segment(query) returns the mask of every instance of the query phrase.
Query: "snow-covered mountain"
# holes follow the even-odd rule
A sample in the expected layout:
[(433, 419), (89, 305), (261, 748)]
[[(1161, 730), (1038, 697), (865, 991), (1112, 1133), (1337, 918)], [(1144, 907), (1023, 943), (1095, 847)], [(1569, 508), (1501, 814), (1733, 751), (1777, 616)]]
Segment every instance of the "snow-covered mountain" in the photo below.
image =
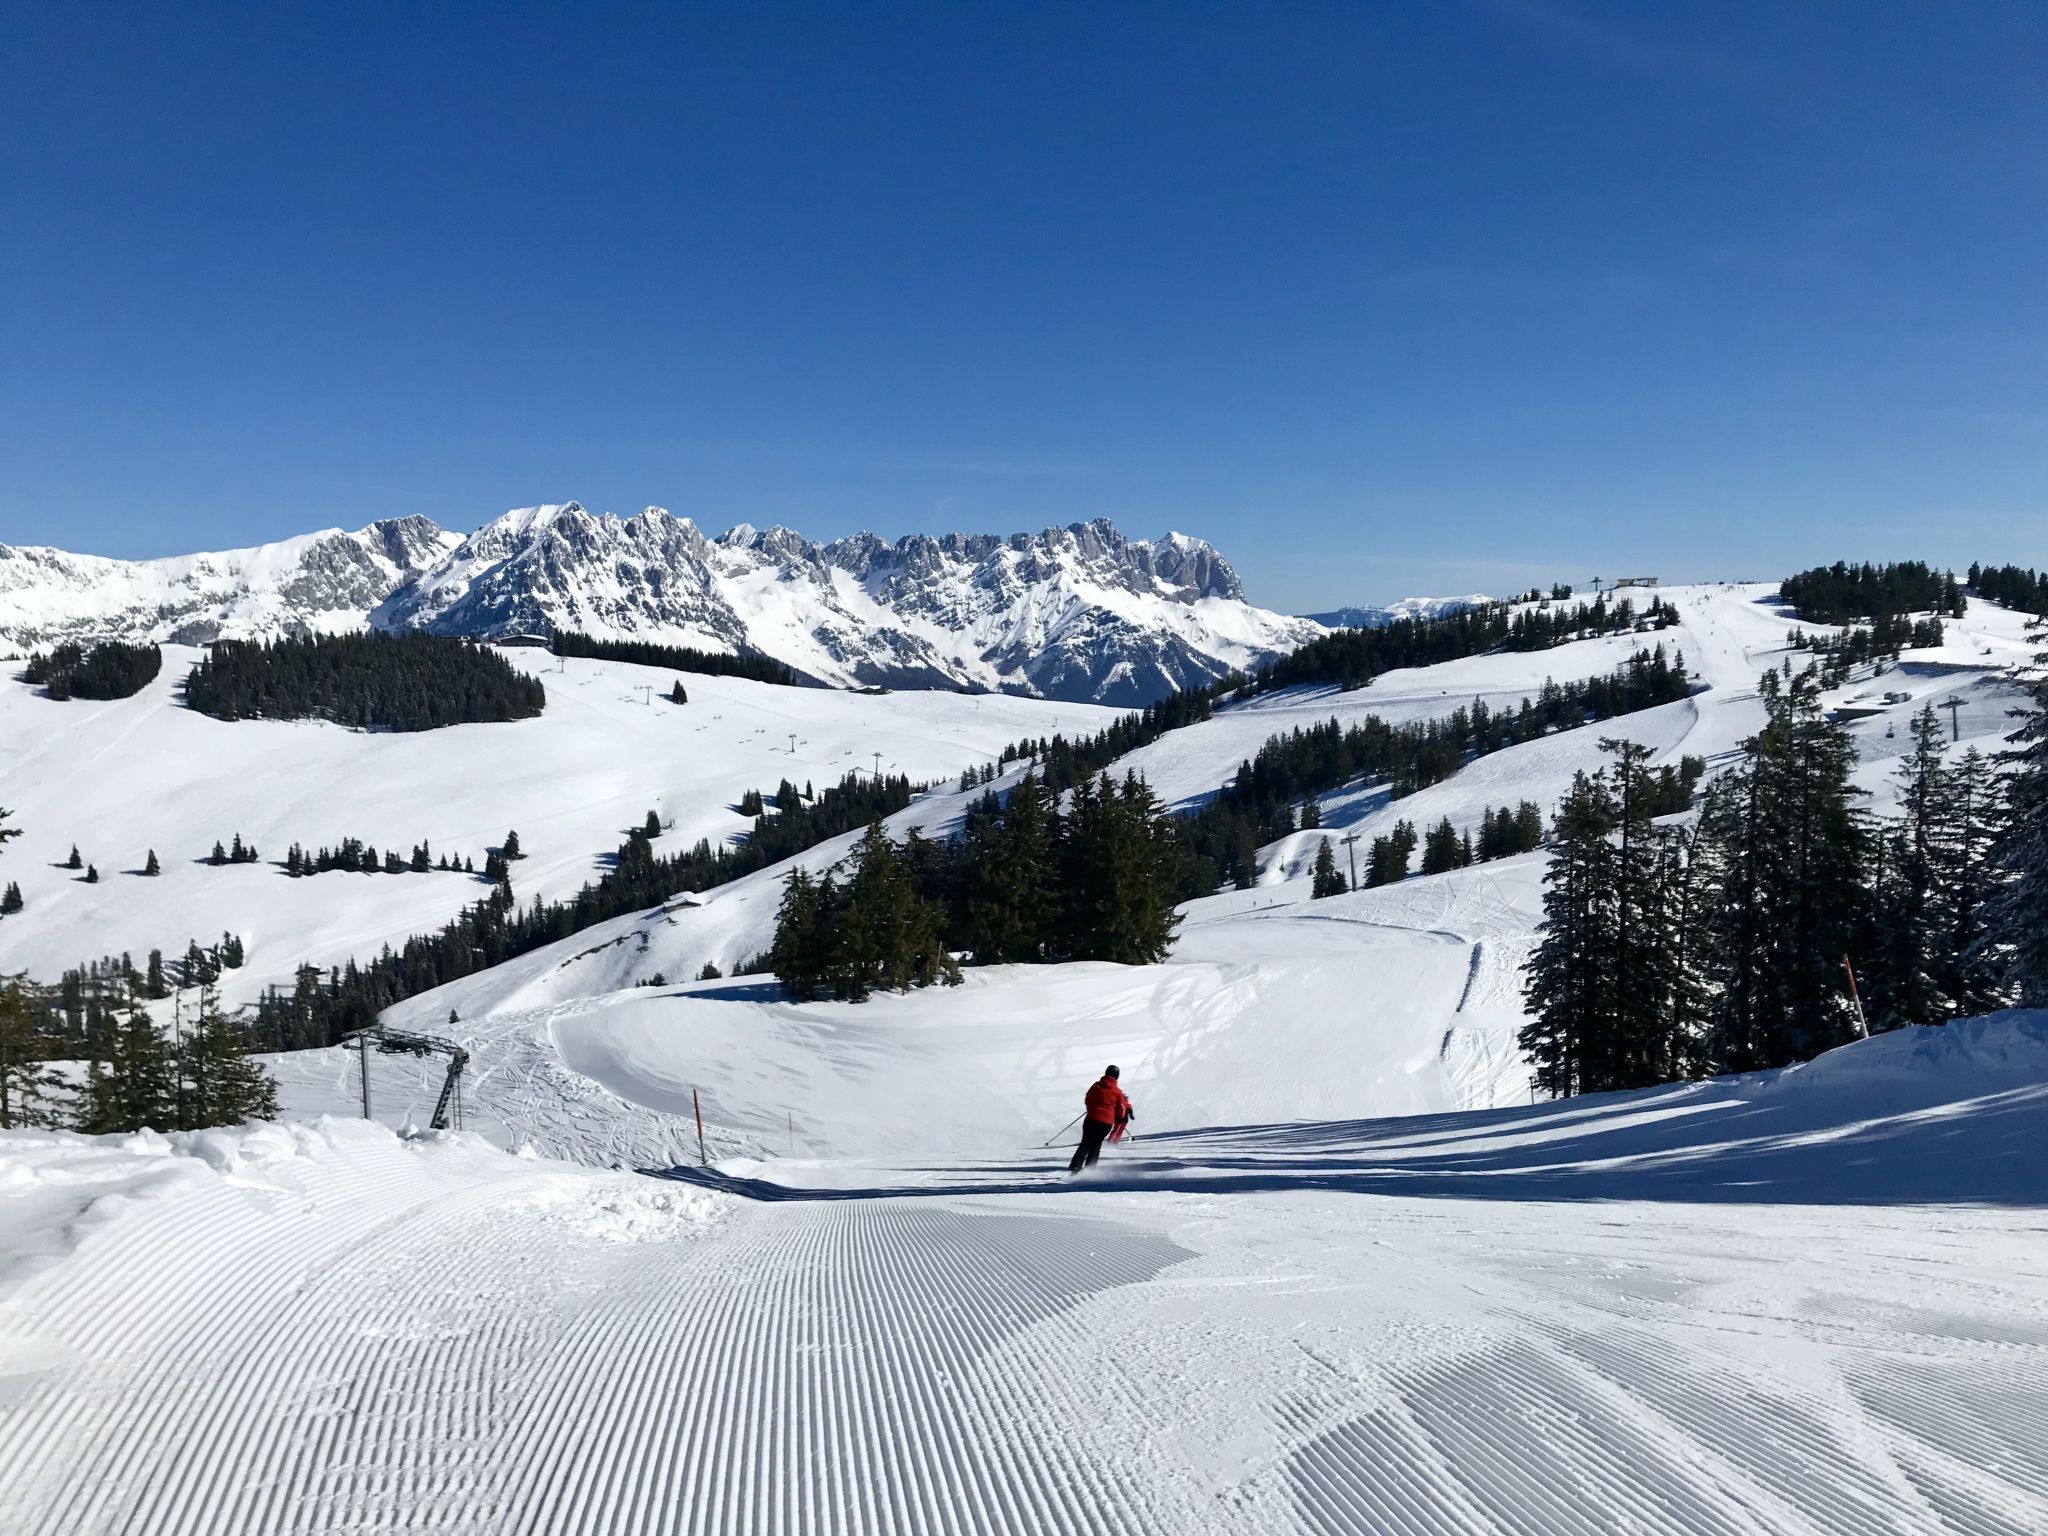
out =
[(1402, 620), (1427, 619), (1482, 606), (1496, 600), (1484, 594), (1468, 594), (1462, 596), (1409, 598), (1384, 606), (1347, 607), (1307, 616), (1310, 620), (1327, 628), (1379, 628)]
[(0, 643), (24, 648), (78, 635), (189, 641), (364, 625), (488, 637), (571, 628), (598, 635), (766, 653), (827, 684), (986, 688), (1129, 707), (1269, 659), (1322, 633), (1321, 625), (1248, 605), (1235, 572), (1207, 542), (1175, 533), (1155, 542), (1128, 539), (1107, 519), (1029, 534), (911, 535), (891, 544), (867, 533), (821, 545), (785, 528), (738, 527), (717, 538), (657, 507), (623, 520), (570, 503), (514, 510), (461, 539), (418, 517), (225, 554), (133, 563), (0, 546)]
[(0, 649), (26, 650), (64, 640), (114, 638), (195, 645), (218, 637), (258, 638), (293, 632), (328, 632), (363, 627), (366, 615), (399, 586), (436, 564), (460, 539), (422, 516), (377, 521), (358, 531), (327, 530), (253, 548), (140, 561), (123, 561), (41, 547), (0, 545)]

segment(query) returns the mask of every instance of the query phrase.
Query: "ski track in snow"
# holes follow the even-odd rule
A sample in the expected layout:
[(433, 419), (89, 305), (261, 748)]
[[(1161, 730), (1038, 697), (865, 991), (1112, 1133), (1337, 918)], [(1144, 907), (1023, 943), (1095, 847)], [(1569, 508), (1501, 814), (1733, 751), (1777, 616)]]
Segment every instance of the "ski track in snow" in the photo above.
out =
[(1670, 1533), (2036, 1532), (2048, 1527), (2047, 1016), (2015, 1014), (1851, 1046), (1803, 1070), (1493, 1112), (1146, 1135), (1077, 1181), (1056, 1175), (1058, 1152), (672, 1169), (666, 1181), (502, 1154), (474, 1135), (402, 1141), (380, 1128), (335, 1119), (186, 1138), (0, 1137), (0, 1182), (47, 1238), (28, 1268), (0, 1274), (0, 1527), (15, 1533), (531, 1532), (856, 1533)]

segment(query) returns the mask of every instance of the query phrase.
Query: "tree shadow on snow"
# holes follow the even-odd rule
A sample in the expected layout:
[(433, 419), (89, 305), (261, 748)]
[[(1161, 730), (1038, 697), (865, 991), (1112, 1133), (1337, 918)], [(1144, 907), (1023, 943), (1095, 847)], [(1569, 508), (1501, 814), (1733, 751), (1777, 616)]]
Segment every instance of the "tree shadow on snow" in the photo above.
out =
[(2048, 1206), (2048, 1084), (1999, 1091), (1963, 1101), (1917, 1102), (1909, 1084), (1860, 1095), (1848, 1115), (1835, 1095), (1780, 1091), (1755, 1096), (1709, 1083), (1482, 1113), (1203, 1129), (1147, 1136), (1074, 1183), (1064, 1179), (1065, 1150), (1047, 1151), (1044, 1172), (1024, 1173), (1012, 1160), (903, 1170), (934, 1181), (908, 1187), (805, 1189), (686, 1167), (643, 1171), (763, 1200), (829, 1200), (1090, 1192), (1252, 1193), (1309, 1190), (1386, 1196), (1527, 1202), (1626, 1201), (1733, 1204)]

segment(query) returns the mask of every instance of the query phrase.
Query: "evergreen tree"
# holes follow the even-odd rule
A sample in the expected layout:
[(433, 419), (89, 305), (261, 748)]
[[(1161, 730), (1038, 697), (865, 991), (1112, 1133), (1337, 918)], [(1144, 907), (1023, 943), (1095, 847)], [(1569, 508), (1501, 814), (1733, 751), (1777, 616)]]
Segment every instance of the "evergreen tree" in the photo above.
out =
[(1652, 824), (1661, 802), (1657, 777), (1649, 768), (1650, 749), (1628, 740), (1603, 739), (1600, 746), (1613, 757), (1608, 776), (1616, 842), (1607, 869), (1614, 885), (1606, 903), (1612, 914), (1611, 989), (1597, 1047), (1587, 1056), (1587, 1079), (1600, 1090), (1646, 1087), (1684, 1075), (1699, 1056), (1694, 1035), (1698, 990), (1687, 955), (1687, 938), (1680, 925), (1686, 914), (1675, 904), (1687, 900), (1693, 888), (1689, 876), (1692, 842), (1687, 835)]
[(143, 874), (149, 877), (158, 877), (161, 872), (158, 858), (152, 848), (147, 853)]
[(208, 861), (210, 865), (218, 867), (223, 866), (228, 862), (228, 856), (226, 850), (220, 841), (216, 840), (212, 848)]
[(721, 979), (723, 974), (715, 963), (707, 961), (701, 969), (697, 979), (703, 981)]
[(518, 834), (516, 830), (507, 832), (502, 848), (503, 859), (507, 862), (514, 862), (523, 857)]
[(131, 1003), (115, 1015), (108, 1027), (89, 1036), (86, 1078), (77, 1111), (78, 1129), (92, 1134), (179, 1129), (181, 1092), (177, 1057), (171, 1042), (142, 1006)]
[(217, 995), (203, 990), (199, 1015), (181, 1042), (179, 1054), (184, 1081), (181, 1103), (183, 1129), (239, 1124), (256, 1119), (275, 1119), (277, 1110), (275, 1085), (261, 1063), (250, 1057), (247, 1037), (221, 1010)]
[(1525, 969), (1525, 996), (1532, 1019), (1519, 1034), (1519, 1044), (1534, 1065), (1537, 1085), (1555, 1098), (1574, 1095), (1596, 1084), (1611, 985), (1616, 917), (1612, 904), (1614, 851), (1610, 840), (1619, 816), (1604, 776), (1578, 772), (1554, 819), (1539, 942)]
[(662, 827), (658, 814), (655, 810), (649, 809), (642, 830), (642, 835), (651, 840), (661, 837)]
[(1392, 833), (1376, 837), (1370, 847), (1365, 884), (1369, 888), (1400, 882), (1408, 876), (1410, 859), (1417, 844), (1417, 835), (1413, 824), (1405, 820), (1399, 821)]
[(915, 890), (912, 861), (891, 842), (877, 817), (851, 853), (853, 866), (834, 920), (831, 980), (834, 995), (847, 1001), (864, 1001), (874, 990), (905, 990), (942, 981), (950, 985), (960, 982), (959, 968), (941, 944), (939, 911)]
[(1065, 926), (1064, 951), (1069, 957), (1132, 964), (1157, 963), (1169, 952), (1180, 918), (1173, 912), (1176, 853), (1172, 830), (1160, 815), (1150, 788), (1132, 772), (1120, 786), (1107, 775), (1075, 787), (1063, 830), (1061, 853), (1061, 913)]
[(1987, 907), (1999, 889), (2001, 878), (1995, 855), (2007, 801), (1995, 768), (1976, 747), (1970, 747), (1953, 771), (1953, 835), (1948, 849), (1951, 864), (1941, 892), (1938, 936), (1933, 955), (1934, 976), (1948, 1001), (1951, 1016), (1968, 1016), (1990, 1011), (2002, 1002), (2002, 988), (1995, 950), (1987, 925)]
[(84, 862), (77, 847), (74, 843), (71, 848), (69, 856), (65, 863), (64, 867), (74, 871), (82, 868)]
[(91, 884), (98, 883), (100, 878), (95, 865), (88, 863), (83, 879), (83, 883)]
[(810, 1001), (822, 994), (832, 963), (832, 942), (827, 905), (835, 899), (829, 874), (821, 883), (800, 867), (792, 867), (786, 876), (769, 958), (771, 970), (790, 997), (798, 1001)]
[(0, 1129), (53, 1125), (57, 1117), (51, 1098), (62, 1086), (62, 1078), (50, 1064), (63, 1050), (31, 1002), (22, 975), (0, 978)]
[(240, 835), (237, 831), (233, 836), (228, 856), (230, 863), (238, 864), (246, 862), (246, 852)]
[(1926, 706), (1910, 722), (1914, 745), (1898, 768), (1901, 816), (1872, 840), (1872, 925), (1862, 979), (1866, 1013), (1872, 1029), (1886, 1030), (1910, 1024), (1938, 1022), (1949, 1016), (1933, 973), (1943, 941), (1944, 888), (1953, 879), (1957, 864), (1957, 796), (1954, 776), (1943, 762), (1942, 731), (1931, 704)]
[(0, 892), (0, 916), (11, 915), (22, 911), (25, 904), (18, 882), (9, 882), (4, 892)]
[(149, 952), (145, 985), (146, 996), (153, 999), (160, 999), (170, 996), (170, 990), (165, 977), (163, 957), (161, 949), (153, 949)]
[(1743, 747), (1743, 760), (1714, 784), (1702, 813), (1701, 839), (1720, 876), (1702, 920), (1709, 951), (1704, 963), (1719, 987), (1711, 1009), (1710, 1060), (1715, 1071), (1738, 1072), (1790, 1065), (1854, 1038), (1855, 1028), (1841, 967), (1866, 921), (1867, 836), (1852, 803), (1854, 748), (1845, 730), (1823, 715), (1811, 669), (1783, 690), (1766, 674), (1766, 726)]
[(1464, 848), (1456, 830), (1447, 816), (1428, 832), (1423, 839), (1422, 875), (1432, 875), (1460, 868), (1465, 864)]
[(967, 943), (979, 964), (1040, 961), (1058, 941), (1058, 869), (1056, 863), (1057, 819), (1034, 773), (1027, 770), (998, 814), (974, 816), (966, 832), (969, 879), (967, 906)]
[(22, 835), (22, 829), (8, 825), (13, 812), (0, 807), (0, 852), (4, 852), (6, 843)]
[(2008, 737), (2009, 749), (1999, 755), (2008, 768), (2005, 821), (1997, 837), (1995, 857), (2003, 881), (1985, 910), (1989, 947), (2002, 963), (2021, 1007), (2048, 1008), (2048, 618), (2032, 623), (2029, 631), (2044, 642), (2026, 686), (2026, 702), (2014, 712), (2019, 727)]
[(688, 698), (682, 679), (678, 678), (674, 683), (667, 697), (670, 702), (679, 705), (687, 704)]
[(1316, 830), (1322, 827), (1322, 814), (1318, 799), (1312, 793), (1304, 802), (1301, 809), (1299, 827), (1303, 830)]
[(1331, 839), (1320, 839), (1313, 870), (1311, 894), (1313, 900), (1346, 893), (1347, 887), (1345, 878), (1336, 865)]

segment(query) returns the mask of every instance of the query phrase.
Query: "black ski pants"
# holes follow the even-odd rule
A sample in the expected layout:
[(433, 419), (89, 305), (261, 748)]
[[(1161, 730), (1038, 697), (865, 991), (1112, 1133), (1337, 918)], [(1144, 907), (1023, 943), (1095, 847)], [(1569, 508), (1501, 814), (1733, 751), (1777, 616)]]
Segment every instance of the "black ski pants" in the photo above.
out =
[(1085, 1167), (1094, 1165), (1098, 1161), (1103, 1144), (1112, 1128), (1109, 1123), (1084, 1120), (1082, 1127), (1081, 1139), (1070, 1164), (1069, 1172), (1078, 1172)]

